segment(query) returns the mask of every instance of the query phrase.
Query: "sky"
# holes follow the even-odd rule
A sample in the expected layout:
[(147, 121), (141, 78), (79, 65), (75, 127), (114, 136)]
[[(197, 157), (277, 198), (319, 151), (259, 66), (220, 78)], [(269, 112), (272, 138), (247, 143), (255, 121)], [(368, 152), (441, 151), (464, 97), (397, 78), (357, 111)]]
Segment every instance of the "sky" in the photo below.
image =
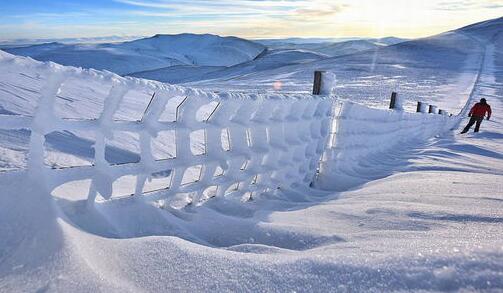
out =
[(321, 37), (331, 38), (346, 37), (379, 37), (392, 36), (408, 38), (414, 38), (432, 35), (484, 20), (503, 16), (503, 0), (84, 0), (0, 0), (0, 40), (58, 38), (82, 38), (116, 36), (149, 36), (157, 34), (196, 33), (210, 33), (225, 36), (231, 35), (248, 38)]

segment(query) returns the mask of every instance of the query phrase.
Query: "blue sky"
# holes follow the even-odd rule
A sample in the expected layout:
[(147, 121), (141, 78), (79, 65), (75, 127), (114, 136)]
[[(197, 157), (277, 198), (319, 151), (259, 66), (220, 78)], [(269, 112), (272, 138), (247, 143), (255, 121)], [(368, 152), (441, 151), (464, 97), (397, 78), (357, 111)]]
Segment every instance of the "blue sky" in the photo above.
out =
[(503, 16), (503, 0), (424, 0), (420, 1), (400, 0), (216, 0), (89, 0), (85, 1), (67, 0), (24, 0), (18, 1), (0, 0), (0, 40), (27, 38), (51, 38), (119, 36), (145, 36), (160, 33), (178, 33), (187, 32), (232, 35), (250, 38), (305, 37), (337, 37), (360, 36), (380, 37), (393, 35), (403, 37), (417, 37), (430, 35), (479, 21)]

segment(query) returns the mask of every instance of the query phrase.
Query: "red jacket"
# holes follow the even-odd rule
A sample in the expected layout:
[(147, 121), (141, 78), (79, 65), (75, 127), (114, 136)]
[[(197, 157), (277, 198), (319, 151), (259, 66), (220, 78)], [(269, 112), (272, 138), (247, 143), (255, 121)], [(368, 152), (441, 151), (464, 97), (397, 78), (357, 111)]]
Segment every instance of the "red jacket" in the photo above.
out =
[(470, 111), (469, 115), (479, 117), (484, 117), (487, 111), (487, 117), (490, 118), (492, 112), (491, 109), (490, 105), (486, 104), (483, 104), (479, 102), (474, 105)]

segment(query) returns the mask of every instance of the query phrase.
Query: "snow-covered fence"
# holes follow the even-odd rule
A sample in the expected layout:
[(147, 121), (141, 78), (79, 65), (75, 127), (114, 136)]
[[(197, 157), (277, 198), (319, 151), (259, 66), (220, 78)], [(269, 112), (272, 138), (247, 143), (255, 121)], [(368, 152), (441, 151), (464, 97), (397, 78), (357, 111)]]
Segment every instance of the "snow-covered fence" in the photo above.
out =
[[(94, 71), (37, 63), (38, 69), (47, 78), (33, 117), (11, 116), (0, 116), (0, 129), (27, 129), (31, 131), (29, 144), (28, 171), (30, 178), (45, 187), (49, 193), (59, 186), (84, 180), (91, 180), (88, 196), (89, 202), (94, 202), (98, 195), (107, 200), (116, 196), (134, 195), (139, 197), (148, 193), (150, 200), (163, 199), (175, 194), (187, 194), (192, 202), (197, 203), (209, 197), (226, 195), (246, 199), (265, 192), (275, 194), (279, 189), (294, 192), (308, 188), (315, 175), (319, 160), (327, 142), (332, 111), (332, 101), (326, 97), (307, 95), (251, 95), (227, 93), (213, 93), (145, 81)], [(54, 110), (55, 100), (65, 81), (72, 78), (112, 84), (104, 104), (104, 109), (99, 118), (94, 120), (71, 120), (58, 117)], [(63, 131), (86, 131), (94, 134), (94, 160), (90, 166), (79, 166), (71, 168), (53, 168), (44, 162), (46, 135)], [(105, 155), (107, 142), (123, 132), (135, 133), (139, 138), (139, 161), (126, 164), (111, 164)], [(114, 119), (114, 113), (118, 110), (125, 95), (130, 91), (148, 87), (154, 93), (140, 121), (119, 121)], [(169, 158), (159, 159), (154, 156), (153, 148), (156, 138), (166, 132), (171, 134), (170, 144), (160, 146), (171, 150)], [(166, 111), (173, 114), (173, 121), (159, 121)], [(130, 186), (129, 191), (124, 191), (124, 186)]]
[[(397, 145), (415, 139), (426, 139), (451, 128), (460, 119), (443, 115), (426, 114), (426, 104), (420, 106), (421, 113), (406, 113), (399, 106), (392, 110), (378, 110), (351, 103), (342, 104), (337, 116), (331, 95), (335, 76), (329, 74), (319, 87), (324, 96), (308, 95), (265, 95), (226, 93), (212, 93), (133, 78), (124, 78), (111, 73), (60, 66), (52, 63), (43, 63), (7, 55), (2, 61), (3, 70), (36, 72), (43, 84), (34, 114), (30, 116), (0, 115), (0, 129), (15, 130), (25, 129), (30, 133), (27, 171), (31, 182), (46, 188), (49, 193), (69, 184), (76, 184), (82, 191), (81, 181), (89, 181), (87, 198), (91, 204), (100, 196), (103, 200), (130, 195), (151, 200), (161, 200), (180, 194), (186, 195), (189, 202), (198, 203), (212, 196), (231, 196), (247, 200), (261, 193), (276, 194), (280, 190), (304, 194), (316, 178), (315, 187), (332, 188), (333, 176), (374, 154), (387, 151)], [(70, 88), (67, 84), (69, 80), (92, 85), (93, 92), (96, 86), (109, 89), (103, 103), (103, 110), (96, 119), (63, 118), (55, 109), (63, 88)], [(74, 133), (86, 132), (93, 134), (85, 139), (85, 144), (92, 145), (91, 160), (88, 166), (76, 165), (71, 168), (47, 164), (47, 138), (54, 134), (66, 131)], [(129, 141), (117, 148), (109, 148), (109, 142), (131, 134), (137, 138), (137, 152), (133, 161), (119, 163), (109, 159), (110, 152), (119, 152)], [(127, 120), (127, 114), (121, 110), (125, 100), (136, 100), (136, 93), (150, 93), (144, 107), (139, 103), (132, 104), (140, 113), (139, 117)], [(64, 150), (53, 154), (67, 160)], [(79, 136), (68, 136), (74, 141)]]
[(400, 145), (414, 141), (422, 141), (449, 130), (460, 120), (458, 116), (439, 115), (424, 113), (426, 106), (421, 106), (421, 113), (410, 113), (402, 111), (375, 109), (349, 102), (339, 105), (339, 112), (334, 119), (334, 123), (328, 147), (322, 157), (319, 174), (316, 186), (325, 189), (335, 189), (337, 182), (336, 177), (343, 175), (353, 175), (358, 176), (358, 165), (364, 165), (370, 158), (383, 154)]

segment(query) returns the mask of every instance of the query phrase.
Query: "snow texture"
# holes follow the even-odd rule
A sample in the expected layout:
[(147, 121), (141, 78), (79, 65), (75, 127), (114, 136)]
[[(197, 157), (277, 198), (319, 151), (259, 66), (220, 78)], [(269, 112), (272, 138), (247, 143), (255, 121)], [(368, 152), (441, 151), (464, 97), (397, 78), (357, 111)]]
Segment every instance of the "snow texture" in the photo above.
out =
[(318, 184), (321, 188), (331, 190), (347, 188), (347, 175), (356, 176), (359, 172), (357, 162), (364, 165), (367, 158), (391, 151), (399, 145), (413, 141), (420, 143), (432, 137), (442, 134), (451, 129), (458, 123), (461, 116), (448, 117), (446, 112), (443, 116), (438, 114), (409, 113), (398, 110), (388, 110), (374, 109), (353, 103), (347, 102), (340, 107), (339, 115), (335, 119), (335, 131), (332, 136), (330, 145), (324, 155)]

